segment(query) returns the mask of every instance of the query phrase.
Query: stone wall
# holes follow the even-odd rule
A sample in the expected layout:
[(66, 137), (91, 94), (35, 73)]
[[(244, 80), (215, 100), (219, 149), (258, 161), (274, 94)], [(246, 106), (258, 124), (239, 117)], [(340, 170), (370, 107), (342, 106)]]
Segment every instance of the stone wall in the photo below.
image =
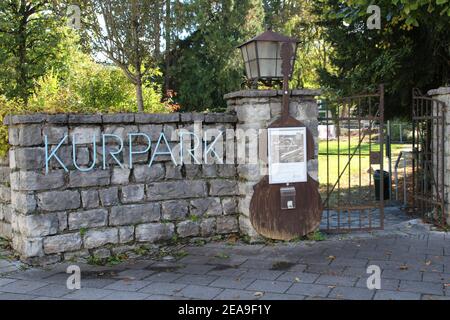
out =
[[(450, 110), (448, 109), (450, 106), (450, 87), (442, 87), (437, 89), (428, 91), (428, 95), (437, 100), (444, 102), (447, 108), (446, 113), (446, 133), (444, 137), (444, 150), (438, 145), (436, 140), (433, 150), (439, 149), (439, 154), (443, 154), (441, 153), (444, 152), (444, 164), (445, 171), (444, 176), (445, 192), (444, 190), (446, 207), (447, 219), (447, 224), (450, 224), (450, 207), (449, 203), (450, 181)], [(433, 155), (434, 168), (437, 168), (437, 160), (436, 158), (438, 154), (436, 151)], [(442, 134), (437, 135), (435, 132), (435, 137), (439, 137), (442, 138)], [(439, 175), (439, 182), (441, 177)]]
[[(282, 93), (278, 91), (242, 91), (226, 95), (229, 112), (220, 114), (202, 114), (194, 113), (170, 114), (52, 115), (38, 114), (6, 117), (5, 122), (9, 127), (10, 151), (9, 160), (0, 162), (0, 213), (0, 235), (12, 238), (12, 245), (23, 261), (32, 264), (45, 264), (76, 258), (106, 258), (112, 255), (135, 251), (142, 246), (165, 244), (176, 239), (210, 238), (219, 235), (239, 233), (259, 239), (249, 220), (249, 206), (254, 186), (266, 173), (267, 144), (263, 142), (268, 133), (264, 129), (281, 114)], [(167, 137), (174, 154), (181, 154), (179, 134), (183, 130), (197, 133), (201, 140), (213, 141), (220, 136), (218, 131), (225, 132), (217, 144), (224, 155), (224, 165), (211, 154), (193, 152), (203, 163), (175, 165), (170, 155), (159, 155), (150, 168), (151, 155), (155, 152), (161, 131)], [(290, 108), (291, 115), (305, 123), (317, 139), (317, 121), (318, 109), (315, 97), (320, 92), (311, 90), (293, 90)], [(309, 174), (317, 180), (318, 163), (316, 158), (308, 163)], [(254, 163), (242, 162), (242, 149), (256, 159)], [(148, 141), (142, 136), (134, 136), (130, 134), (146, 133), (151, 141), (151, 149), (147, 151)], [(60, 161), (54, 157), (46, 164), (46, 160), (56, 148)], [(131, 147), (136, 152), (131, 163), (128, 155)], [(115, 158), (110, 155), (121, 149), (120, 138), (123, 142), (123, 149)], [(195, 147), (195, 138), (188, 138), (188, 146)], [(204, 136), (206, 129), (214, 130), (212, 135)], [(72, 158), (75, 143), (76, 159)], [(181, 155), (175, 162), (181, 163)], [(106, 141), (104, 135), (110, 135)]]
[(10, 180), (9, 157), (0, 157), (0, 238), (11, 239), (12, 234), (11, 227), (11, 195)]
[[(150, 136), (153, 143), (157, 141), (161, 131), (166, 134), (175, 149), (179, 129), (192, 129), (195, 123), (207, 128), (234, 129), (237, 117), (229, 114), (128, 114), (103, 115), (36, 115), (10, 116), (4, 122), (9, 125), (12, 202), (12, 245), (24, 261), (33, 264), (51, 263), (72, 258), (93, 256), (103, 258), (116, 254), (134, 250), (141, 245), (163, 242), (177, 238), (208, 237), (238, 232), (238, 221), (236, 196), (238, 192), (236, 169), (234, 165), (220, 165), (216, 164), (175, 166), (169, 156), (158, 157), (149, 169), (149, 153), (136, 155), (131, 170), (126, 156), (118, 156), (125, 164), (123, 169), (109, 157), (107, 169), (102, 169), (102, 146), (99, 140), (102, 134), (115, 134), (123, 138), (127, 149), (128, 133), (144, 132)], [(70, 136), (63, 143), (57, 153), (68, 171), (53, 157), (47, 175), (45, 168), (45, 135), (48, 140), (48, 155), (62, 141), (65, 135)], [(88, 172), (81, 172), (73, 165), (71, 139), (77, 133), (77, 165), (83, 169), (89, 168), (95, 157), (98, 167)], [(138, 140), (136, 149), (145, 150), (146, 144)], [(94, 133), (98, 144), (94, 155), (93, 141)], [(2, 188), (5, 194), (4, 200), (8, 200), (8, 189)], [(117, 148), (112, 142), (106, 148)], [(6, 181), (10, 178), (4, 174), (2, 180)]]
[[(224, 96), (228, 105), (228, 111), (236, 114), (238, 121), (236, 128), (248, 132), (246, 136), (236, 135), (237, 145), (244, 145), (247, 152), (258, 145), (268, 144), (265, 140), (267, 136), (265, 129), (275, 120), (281, 115), (282, 105), (282, 91), (268, 90), (248, 90), (231, 93)], [(237, 167), (239, 178), (239, 220), (240, 232), (248, 236), (254, 240), (258, 240), (260, 237), (251, 225), (249, 207), (254, 192), (253, 188), (267, 173), (267, 150), (257, 150), (259, 156), (257, 160), (257, 164), (238, 164)], [(316, 146), (314, 159), (308, 162), (308, 174), (314, 179), (318, 180), (318, 105), (315, 97), (321, 94), (319, 90), (294, 90), (291, 92), (290, 107), (290, 115), (298, 120), (303, 122), (308, 128), (314, 136)], [(252, 128), (255, 134), (247, 131)], [(260, 140), (259, 144), (254, 142)]]

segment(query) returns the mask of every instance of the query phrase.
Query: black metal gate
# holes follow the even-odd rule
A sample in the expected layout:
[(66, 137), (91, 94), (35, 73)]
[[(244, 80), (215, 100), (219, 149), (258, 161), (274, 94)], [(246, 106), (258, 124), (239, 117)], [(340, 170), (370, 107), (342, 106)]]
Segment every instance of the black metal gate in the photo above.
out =
[(446, 217), (445, 170), (446, 170), (445, 159), (446, 121), (446, 106), (444, 102), (423, 95), (416, 88), (413, 92), (413, 104), (412, 108), (413, 128), (413, 171), (412, 176), (413, 182), (412, 195), (412, 208), (415, 213), (423, 217), (424, 220), (439, 226), (446, 226)]
[[(319, 116), (319, 171), (320, 190), (324, 206), (324, 212), (321, 225), (321, 230), (328, 232), (370, 231), (384, 228), (384, 206), (385, 190), (383, 145), (384, 141), (384, 88), (382, 84), (376, 93), (358, 95), (349, 97), (323, 101)], [(380, 178), (374, 181), (377, 168)]]

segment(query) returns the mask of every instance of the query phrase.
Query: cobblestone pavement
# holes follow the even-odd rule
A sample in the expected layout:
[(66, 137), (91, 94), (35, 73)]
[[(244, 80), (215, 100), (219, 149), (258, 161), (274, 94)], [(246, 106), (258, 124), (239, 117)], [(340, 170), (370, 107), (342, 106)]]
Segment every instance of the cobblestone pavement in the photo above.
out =
[[(389, 226), (386, 230), (370, 234), (354, 234), (346, 236), (329, 236), (326, 241), (315, 242), (282, 243), (271, 245), (254, 245), (219, 243), (211, 243), (201, 246), (190, 245), (183, 248), (183, 257), (178, 259), (167, 257), (161, 261), (145, 259), (130, 260), (120, 265), (101, 267), (78, 263), (82, 271), (81, 290), (69, 291), (65, 285), (69, 275), (65, 273), (68, 264), (61, 264), (45, 268), (26, 268), (18, 262), (0, 259), (0, 299), (151, 299), (229, 299), (233, 300), (246, 299), (262, 300), (279, 299), (287, 300), (324, 299), (450, 299), (450, 292), (447, 288), (450, 281), (450, 235), (432, 230), (417, 219)], [(368, 276), (366, 272), (369, 265), (377, 265), (382, 269), (381, 280), (381, 290), (368, 290), (366, 284)], [(0, 253), (0, 257), (8, 253)]]

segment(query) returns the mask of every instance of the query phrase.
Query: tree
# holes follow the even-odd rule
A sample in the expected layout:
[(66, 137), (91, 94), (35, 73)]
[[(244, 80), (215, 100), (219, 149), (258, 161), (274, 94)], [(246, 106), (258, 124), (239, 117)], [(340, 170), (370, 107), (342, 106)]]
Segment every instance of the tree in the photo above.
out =
[(90, 26), (93, 34), (94, 49), (102, 53), (120, 68), (121, 68), (127, 77), (135, 86), (138, 111), (142, 113), (144, 109), (143, 92), (143, 79), (150, 70), (155, 62), (154, 57), (155, 53), (160, 51), (156, 47), (155, 34), (160, 32), (159, 28), (155, 28), (156, 23), (154, 21), (155, 17), (154, 12), (159, 12), (160, 8), (159, 1), (149, 0), (132, 0), (128, 1), (116, 0), (87, 0), (89, 3), (90, 15), (96, 17), (95, 23)]
[(26, 104), (33, 91), (34, 81), (45, 73), (50, 67), (59, 67), (54, 65), (54, 61), (61, 61), (61, 55), (64, 55), (64, 49), (61, 45), (65, 36), (65, 31), (62, 27), (63, 23), (54, 12), (55, 1), (41, 0), (1, 0), (0, 5), (0, 85), (5, 95), (9, 98), (19, 98)]
[[(375, 90), (379, 83), (384, 83), (386, 90), (386, 106), (385, 110), (387, 118), (398, 116), (410, 116), (411, 93), (412, 87), (419, 87), (424, 91), (444, 85), (450, 81), (450, 41), (448, 34), (449, 17), (440, 10), (429, 11), (427, 5), (414, 6), (415, 0), (405, 0), (400, 3), (394, 0), (383, 0), (378, 3), (381, 9), (382, 26), (381, 30), (368, 30), (366, 22), (370, 14), (365, 13), (370, 2), (363, 0), (347, 2), (336, 0), (322, 0), (316, 3), (317, 13), (321, 18), (318, 23), (324, 30), (325, 40), (334, 46), (330, 56), (333, 69), (319, 71), (322, 86), (340, 95), (348, 95), (360, 91)], [(412, 16), (407, 16), (405, 8), (412, 5), (413, 11), (408, 11)], [(423, 0), (419, 3), (431, 2)]]
[(222, 96), (226, 93), (239, 89), (245, 80), (242, 58), (237, 46), (252, 37), (263, 31), (263, 23), (264, 15), (261, 0), (245, 0), (241, 1), (229, 0), (214, 1), (204, 0), (195, 0), (184, 7), (183, 14), (187, 17), (182, 20), (190, 22), (185, 25), (185, 36), (175, 41), (171, 53), (171, 60), (170, 70), (173, 80), (173, 88), (177, 94), (176, 98), (184, 110), (195, 110), (220, 109), (226, 106)]

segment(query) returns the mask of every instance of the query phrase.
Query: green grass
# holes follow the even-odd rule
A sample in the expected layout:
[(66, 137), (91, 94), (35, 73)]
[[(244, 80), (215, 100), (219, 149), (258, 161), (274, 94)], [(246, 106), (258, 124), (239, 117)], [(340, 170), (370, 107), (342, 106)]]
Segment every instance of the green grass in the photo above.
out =
[[(369, 142), (367, 138), (359, 145), (359, 137), (352, 137), (349, 144), (348, 139), (341, 138), (340, 142), (336, 141), (319, 141), (319, 177), (321, 197), (324, 201), (327, 197), (327, 190), (331, 190), (338, 180), (340, 174), (339, 184), (337, 184), (330, 198), (331, 206), (344, 202), (351, 196), (352, 204), (362, 204), (374, 200), (373, 183), (373, 170), (379, 169), (379, 165), (370, 166), (370, 151), (379, 151), (381, 146), (375, 141)], [(410, 149), (411, 145), (399, 144), (391, 144), (392, 160), (395, 161), (401, 150)], [(388, 171), (388, 159), (385, 157), (384, 170)]]

